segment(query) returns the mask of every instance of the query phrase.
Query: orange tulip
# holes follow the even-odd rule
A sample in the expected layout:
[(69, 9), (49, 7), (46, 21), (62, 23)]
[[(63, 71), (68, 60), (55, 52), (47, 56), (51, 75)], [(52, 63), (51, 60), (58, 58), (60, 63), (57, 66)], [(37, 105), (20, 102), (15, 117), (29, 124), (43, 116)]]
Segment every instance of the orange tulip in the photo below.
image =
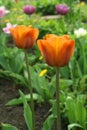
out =
[(38, 46), (42, 54), (45, 59), (47, 64), (51, 66), (58, 67), (62, 67), (68, 64), (69, 61), (74, 52), (75, 41), (70, 39), (68, 35), (58, 36), (57, 36), (53, 34), (49, 34), (45, 36), (44, 39), (41, 39), (37, 41)]
[(14, 27), (16, 28), (11, 28), (10, 31), (13, 37), (15, 43), (18, 48), (24, 49), (31, 48), (34, 44), (37, 38), (39, 33), (38, 29), (34, 28), (31, 26), (25, 27), (27, 26), (21, 25), (19, 26)]

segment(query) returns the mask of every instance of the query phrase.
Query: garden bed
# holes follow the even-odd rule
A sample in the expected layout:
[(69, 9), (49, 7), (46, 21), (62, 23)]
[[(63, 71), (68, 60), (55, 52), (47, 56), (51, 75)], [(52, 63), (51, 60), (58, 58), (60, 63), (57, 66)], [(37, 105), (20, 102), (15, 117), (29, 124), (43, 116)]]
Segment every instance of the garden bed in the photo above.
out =
[[(23, 114), (23, 107), (21, 103), (21, 105), (13, 106), (6, 106), (6, 103), (10, 100), (14, 98), (18, 98), (19, 96), (18, 90), (20, 89), (24, 92), (26, 93), (26, 89), (25, 91), (22, 87), (18, 86), (14, 87), (11, 81), (7, 80), (0, 79), (0, 122), (2, 123), (6, 123), (11, 124), (15, 126), (20, 130), (28, 130), (28, 129), (25, 122)], [(49, 114), (50, 105), (47, 103), (39, 104), (35, 103), (35, 115), (36, 123), (35, 121), (36, 125), (36, 130), (40, 130), (42, 129), (42, 125), (44, 121), (47, 117)], [(64, 126), (64, 121), (63, 123), (62, 130), (67, 130), (65, 124)], [(56, 128), (56, 124), (54, 124), (54, 128), (51, 130), (55, 130)]]

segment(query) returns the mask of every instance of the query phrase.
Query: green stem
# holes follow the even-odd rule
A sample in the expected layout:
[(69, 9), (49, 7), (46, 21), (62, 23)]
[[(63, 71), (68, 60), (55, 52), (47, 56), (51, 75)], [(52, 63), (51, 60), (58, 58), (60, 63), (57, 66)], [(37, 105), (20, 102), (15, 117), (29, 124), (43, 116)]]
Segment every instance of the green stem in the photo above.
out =
[(57, 112), (57, 130), (61, 130), (61, 123), (60, 110), (60, 101), (59, 90), (60, 92), (59, 87), (59, 68), (56, 68), (56, 98)]
[(31, 104), (32, 117), (32, 130), (35, 130), (35, 122), (34, 111), (34, 107), (33, 94), (33, 89), (31, 81), (31, 78), (29, 66), (28, 55), (27, 50), (25, 50), (25, 58), (27, 70), (28, 76), (28, 80), (30, 93), (31, 102), (30, 106)]

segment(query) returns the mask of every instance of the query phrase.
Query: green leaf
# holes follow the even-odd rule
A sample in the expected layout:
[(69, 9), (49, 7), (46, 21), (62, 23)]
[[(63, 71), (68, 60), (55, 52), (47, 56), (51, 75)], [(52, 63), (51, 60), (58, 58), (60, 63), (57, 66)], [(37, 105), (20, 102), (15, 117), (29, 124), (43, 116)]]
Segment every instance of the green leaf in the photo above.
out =
[[(85, 130), (86, 127), (86, 109), (84, 105), (84, 99), (85, 101), (84, 96), (80, 95), (77, 97), (77, 100), (75, 104), (75, 113), (76, 119), (79, 123), (80, 125), (84, 127)], [(79, 108), (80, 108), (80, 109), (79, 110)]]
[(25, 121), (29, 130), (33, 130), (32, 127), (32, 113), (30, 108), (26, 100), (25, 96), (22, 91), (19, 91), (21, 97), (23, 102), (24, 108), (24, 115)]
[(10, 51), (9, 58), (9, 64), (11, 68), (12, 72), (16, 73), (20, 73), (23, 67), (24, 63), (24, 53), (20, 50), (19, 52), (19, 49), (15, 47), (14, 48), (10, 48), (12, 49), (8, 51)]
[(2, 122), (1, 127), (2, 125), (2, 130), (18, 130), (18, 128), (16, 128), (16, 127), (9, 124), (3, 124)]
[(69, 70), (67, 66), (65, 67), (64, 67), (60, 69), (60, 74), (63, 76), (61, 77), (68, 78), (69, 78)]
[(51, 130), (54, 122), (55, 120), (54, 116), (52, 115), (50, 115), (45, 121), (43, 125), (43, 126), (42, 130)]
[(72, 97), (68, 96), (66, 100), (66, 101), (65, 105), (66, 103), (67, 114), (69, 121), (70, 124), (74, 123), (76, 121), (75, 112), (75, 103)]
[(7, 77), (8, 79), (8, 77), (14, 80), (16, 84), (20, 84), (26, 87), (28, 86), (28, 85), (25, 80), (25, 79), (22, 75), (15, 73), (11, 72), (13, 71), (4, 70), (0, 69), (0, 76), (3, 77)]
[[(20, 96), (17, 100), (17, 98), (13, 99), (8, 102), (7, 103), (6, 105), (10, 106), (14, 105), (18, 105), (22, 103), (23, 103), (22, 98)], [(44, 101), (43, 100), (40, 95), (39, 95), (35, 93), (33, 95), (33, 99), (36, 100), (38, 100), (40, 102)], [(25, 96), (26, 100), (28, 101), (32, 100), (30, 98), (30, 94), (26, 95)]]
[(73, 130), (71, 129), (75, 127), (84, 128), (82, 126), (76, 123), (74, 123), (69, 125), (68, 126), (68, 130)]

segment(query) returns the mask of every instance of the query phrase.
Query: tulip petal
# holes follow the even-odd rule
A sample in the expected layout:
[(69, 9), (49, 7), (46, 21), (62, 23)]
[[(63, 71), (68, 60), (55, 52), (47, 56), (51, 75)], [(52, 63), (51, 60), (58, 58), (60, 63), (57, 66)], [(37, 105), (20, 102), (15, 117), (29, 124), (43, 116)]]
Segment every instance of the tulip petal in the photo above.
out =
[(44, 38), (44, 40), (47, 40), (54, 37), (58, 37), (54, 34), (47, 34)]
[(50, 44), (45, 40), (38, 40), (37, 43), (42, 55), (43, 55), (48, 65), (53, 66), (54, 66), (54, 53), (53, 55), (54, 51), (52, 45)]
[(62, 39), (58, 42), (61, 42), (57, 45), (59, 46), (56, 46), (56, 52), (55, 59), (59, 59), (57, 60), (55, 60), (55, 64), (60, 67), (61, 65), (61, 67), (67, 65), (70, 59), (73, 54), (74, 50), (74, 42), (75, 44), (74, 40), (65, 40), (64, 42), (64, 39)]
[[(32, 47), (35, 42), (37, 38), (39, 33), (38, 29), (35, 29), (31, 28), (30, 31), (28, 30), (24, 33), (23, 38), (24, 39), (23, 46), (24, 44), (23, 48)], [(26, 44), (27, 43), (29, 44)]]

